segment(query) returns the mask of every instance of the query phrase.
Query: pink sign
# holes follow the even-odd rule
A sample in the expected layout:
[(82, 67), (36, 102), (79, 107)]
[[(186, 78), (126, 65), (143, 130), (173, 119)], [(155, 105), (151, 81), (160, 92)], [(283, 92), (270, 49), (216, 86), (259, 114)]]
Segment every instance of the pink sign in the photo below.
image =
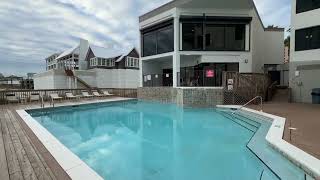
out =
[(207, 78), (211, 78), (214, 77), (214, 70), (206, 70), (206, 76)]

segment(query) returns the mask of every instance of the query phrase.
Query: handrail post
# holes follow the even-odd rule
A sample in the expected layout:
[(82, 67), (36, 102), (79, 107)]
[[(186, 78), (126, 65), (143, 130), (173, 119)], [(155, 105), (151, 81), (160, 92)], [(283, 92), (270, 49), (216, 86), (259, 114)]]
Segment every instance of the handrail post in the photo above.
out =
[(263, 109), (263, 98), (260, 96), (256, 96), (256, 97), (252, 99), (243, 105), (232, 113), (233, 114), (235, 114), (236, 111), (240, 110), (246, 106), (248, 105), (255, 100), (259, 98), (260, 100), (260, 110), (262, 113)]

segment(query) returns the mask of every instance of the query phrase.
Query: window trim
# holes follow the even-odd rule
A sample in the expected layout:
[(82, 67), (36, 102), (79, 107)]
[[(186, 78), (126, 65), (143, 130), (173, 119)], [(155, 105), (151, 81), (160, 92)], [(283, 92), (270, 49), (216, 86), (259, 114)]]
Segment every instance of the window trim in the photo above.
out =
[(95, 58), (91, 58), (89, 63), (90, 67), (114, 67), (115, 65), (115, 58), (103, 58), (93, 57)]
[(129, 68), (139, 68), (139, 58), (127, 56), (125, 60), (125, 66)]

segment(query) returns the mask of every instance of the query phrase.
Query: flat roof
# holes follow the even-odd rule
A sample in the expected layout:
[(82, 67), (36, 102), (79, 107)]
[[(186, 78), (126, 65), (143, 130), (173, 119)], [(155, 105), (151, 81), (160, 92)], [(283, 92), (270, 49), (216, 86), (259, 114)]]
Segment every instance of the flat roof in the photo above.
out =
[[(159, 14), (169, 10), (185, 3), (190, 2), (194, 0), (173, 0), (163, 5), (148, 12), (140, 16), (139, 17), (139, 22), (142, 22), (146, 20)], [(264, 24), (263, 23), (259, 13), (253, 0), (249, 0), (248, 2), (251, 6), (252, 4), (253, 9), (257, 12), (258, 18), (261, 24), (265, 31), (284, 31), (284, 28), (277, 27), (273, 28), (265, 28)]]

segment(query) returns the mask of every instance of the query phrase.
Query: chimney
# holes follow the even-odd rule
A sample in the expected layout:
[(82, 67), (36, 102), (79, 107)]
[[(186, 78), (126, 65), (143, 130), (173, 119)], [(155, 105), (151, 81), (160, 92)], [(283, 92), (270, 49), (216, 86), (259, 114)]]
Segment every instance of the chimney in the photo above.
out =
[(85, 57), (86, 58), (89, 47), (89, 43), (88, 40), (82, 39), (80, 39), (79, 54), (79, 67), (80, 65), (79, 69), (82, 70), (86, 70), (87, 68), (87, 62), (85, 61)]

